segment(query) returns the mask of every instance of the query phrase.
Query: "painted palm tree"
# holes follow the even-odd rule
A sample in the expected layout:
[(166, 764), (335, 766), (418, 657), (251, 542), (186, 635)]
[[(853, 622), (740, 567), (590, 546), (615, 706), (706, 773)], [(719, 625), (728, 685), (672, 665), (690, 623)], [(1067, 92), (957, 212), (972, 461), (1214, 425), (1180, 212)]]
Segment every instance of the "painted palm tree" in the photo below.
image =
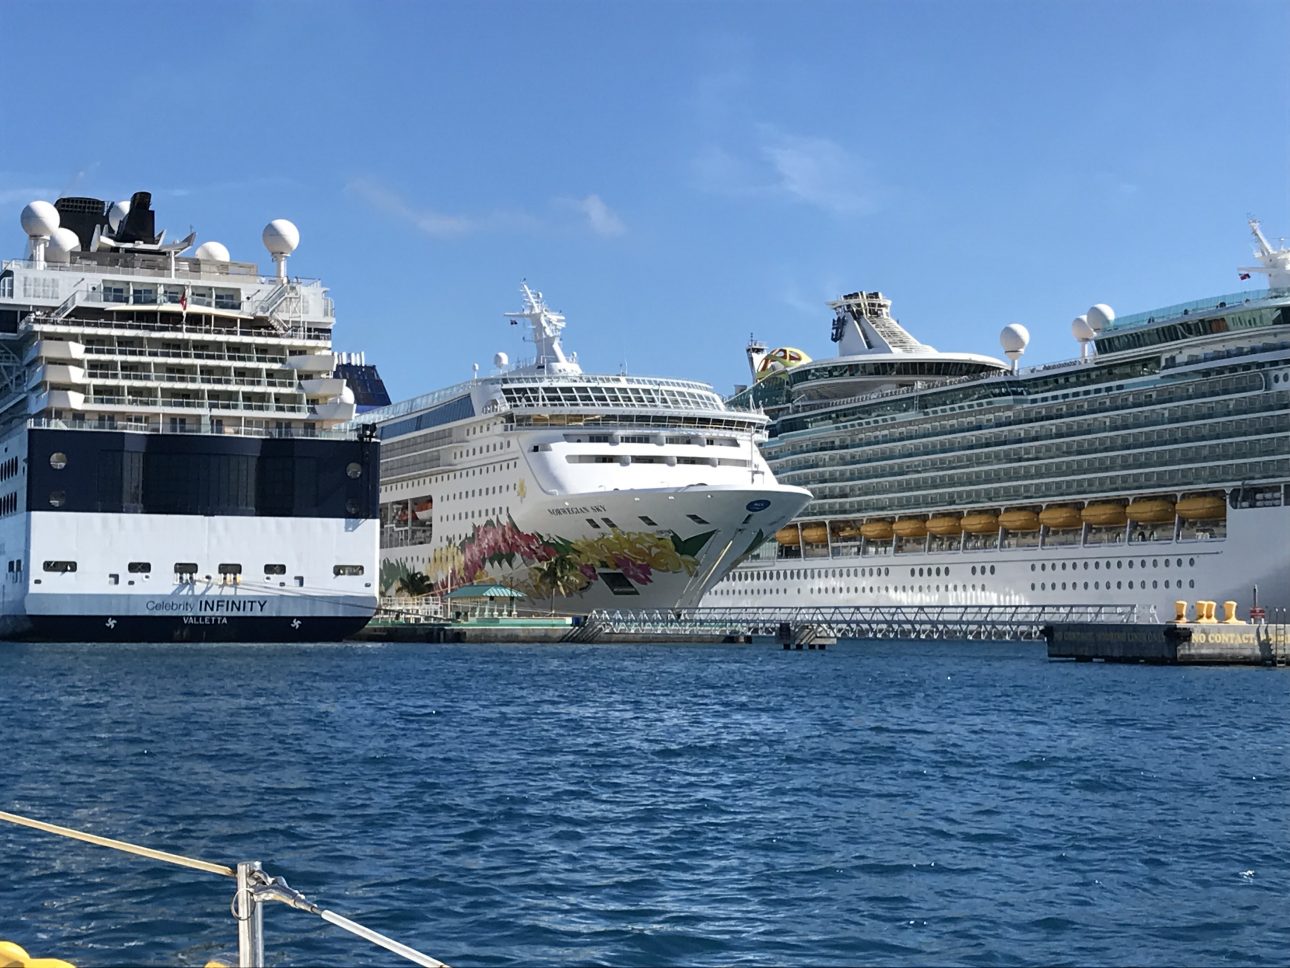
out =
[(567, 596), (582, 586), (583, 577), (576, 563), (570, 556), (558, 555), (537, 566), (535, 579), (537, 586), (546, 589), (550, 596), (550, 611), (554, 615), (554, 599), (558, 594), (562, 597)]
[(400, 578), (398, 582), (398, 590), (411, 597), (420, 597), (426, 595), (432, 590), (433, 584), (430, 578), (422, 572), (412, 571)]

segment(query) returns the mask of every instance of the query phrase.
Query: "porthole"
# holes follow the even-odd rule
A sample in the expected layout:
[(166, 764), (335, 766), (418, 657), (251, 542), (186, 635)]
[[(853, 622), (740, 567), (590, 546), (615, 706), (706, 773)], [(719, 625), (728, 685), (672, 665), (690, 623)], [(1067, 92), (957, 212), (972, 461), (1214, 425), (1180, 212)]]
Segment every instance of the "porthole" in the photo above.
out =
[(989, 573), (994, 576), (996, 570), (994, 565), (991, 565), (989, 569)]
[(63, 470), (67, 465), (68, 459), (65, 453), (61, 452), (54, 452), (50, 457), (50, 467), (56, 470)]
[(49, 503), (51, 507), (60, 508), (64, 506), (66, 502), (66, 496), (64, 491), (52, 491), (49, 496)]
[(358, 515), (360, 506), (358, 501), (351, 498), (346, 501), (346, 511), (349, 516), (354, 517)]
[(357, 462), (351, 462), (347, 464), (346, 470), (347, 476), (351, 479), (358, 479), (362, 474), (362, 465)]

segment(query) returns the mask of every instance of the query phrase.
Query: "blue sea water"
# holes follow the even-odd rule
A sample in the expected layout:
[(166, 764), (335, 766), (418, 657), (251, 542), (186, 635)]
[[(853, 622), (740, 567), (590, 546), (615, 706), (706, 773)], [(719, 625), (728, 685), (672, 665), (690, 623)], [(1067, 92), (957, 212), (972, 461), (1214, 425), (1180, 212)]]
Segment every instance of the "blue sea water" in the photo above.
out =
[[(0, 808), (220, 863), (256, 859), (322, 904), (456, 965), (1281, 965), (1290, 958), (1290, 675), (1285, 670), (1050, 664), (1036, 644), (844, 643), (819, 653), (756, 646), (0, 645)], [(0, 824), (0, 936), (80, 965), (197, 965), (235, 948), (230, 881)], [(308, 915), (272, 905), (264, 922), (270, 964), (392, 964), (398, 959)]]

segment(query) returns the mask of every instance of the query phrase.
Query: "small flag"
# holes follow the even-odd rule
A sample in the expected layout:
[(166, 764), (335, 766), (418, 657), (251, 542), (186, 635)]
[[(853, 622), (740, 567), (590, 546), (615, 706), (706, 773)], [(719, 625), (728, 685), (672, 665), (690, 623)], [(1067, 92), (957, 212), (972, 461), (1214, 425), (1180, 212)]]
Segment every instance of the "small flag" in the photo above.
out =
[(188, 302), (188, 288), (186, 285), (180, 293), (179, 302), (182, 311), (186, 313)]
[(1240, 280), (1247, 280), (1251, 278), (1250, 273), (1245, 272), (1241, 272), (1238, 274)]

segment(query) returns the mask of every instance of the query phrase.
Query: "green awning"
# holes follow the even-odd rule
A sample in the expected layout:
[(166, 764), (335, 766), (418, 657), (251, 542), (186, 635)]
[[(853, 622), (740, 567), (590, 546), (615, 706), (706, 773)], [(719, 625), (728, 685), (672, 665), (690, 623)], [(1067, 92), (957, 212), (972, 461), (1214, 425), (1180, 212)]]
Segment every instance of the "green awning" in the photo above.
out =
[(524, 594), (512, 588), (499, 584), (473, 584), (463, 586), (448, 593), (447, 597), (451, 599), (478, 598), (525, 598)]

